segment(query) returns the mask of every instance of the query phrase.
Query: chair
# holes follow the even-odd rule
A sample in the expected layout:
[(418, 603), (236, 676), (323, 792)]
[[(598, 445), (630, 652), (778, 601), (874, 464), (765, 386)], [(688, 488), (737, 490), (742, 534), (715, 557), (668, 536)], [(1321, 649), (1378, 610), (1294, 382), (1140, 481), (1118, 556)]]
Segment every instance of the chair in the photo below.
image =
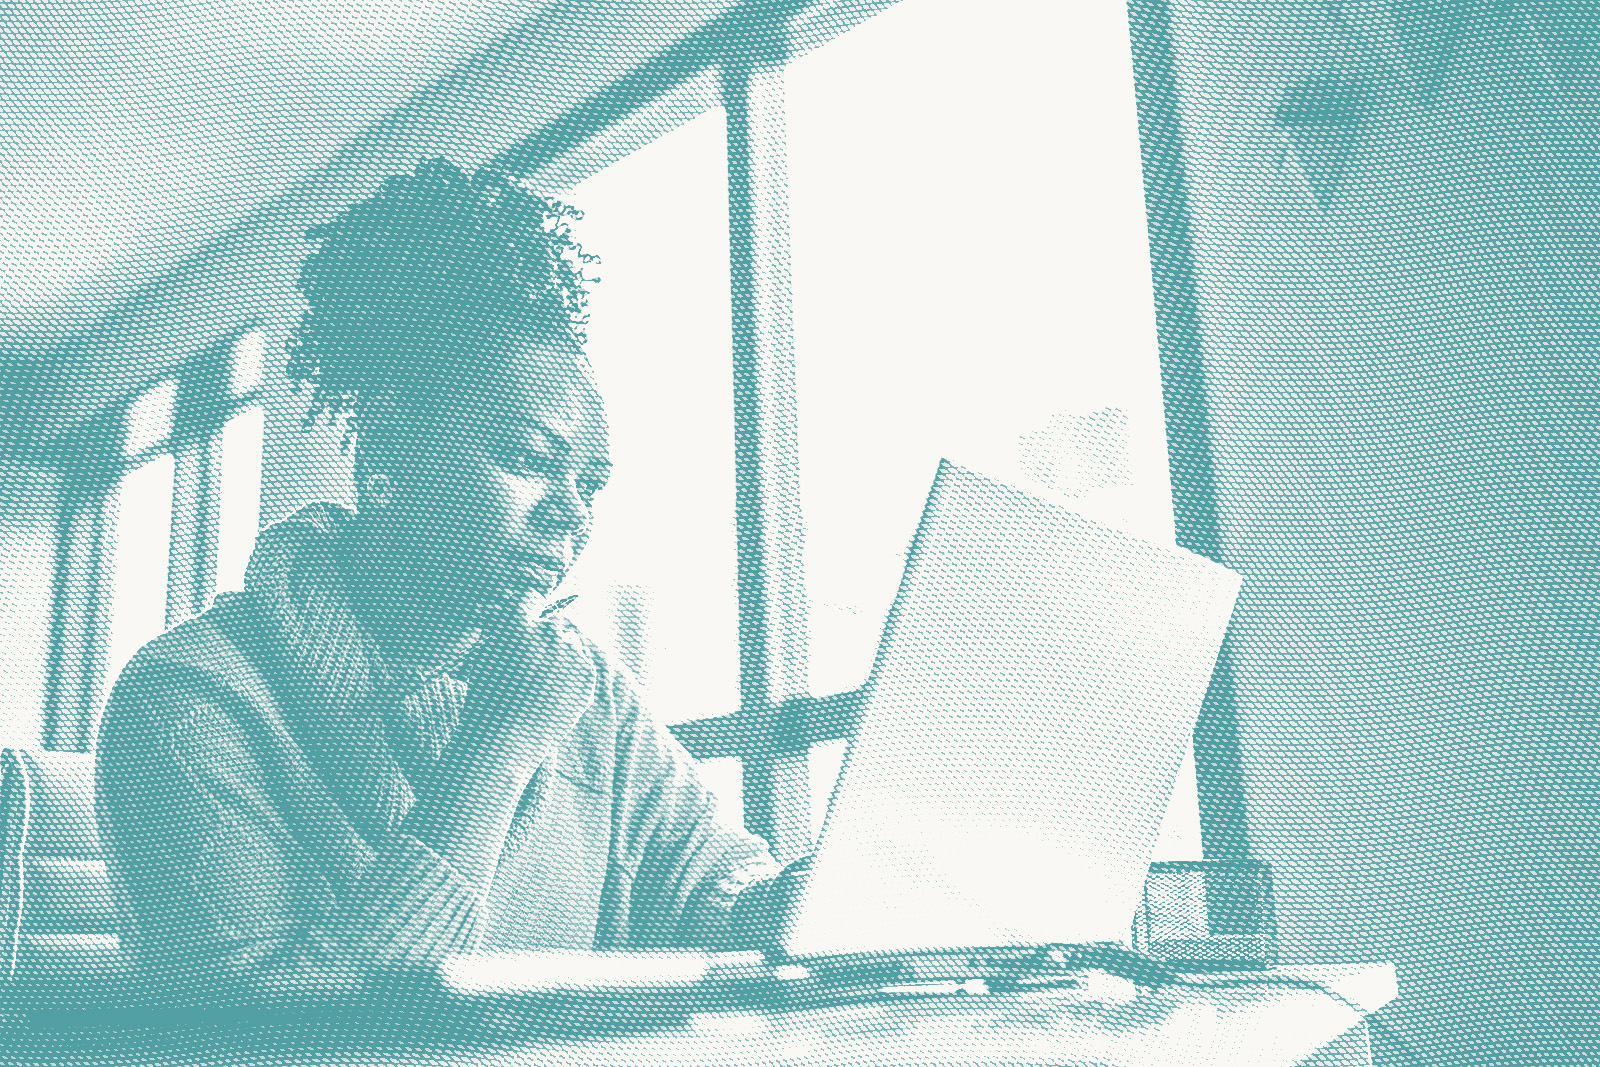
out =
[(0, 748), (0, 915), (0, 977), (17, 989), (42, 987), (89, 997), (126, 978), (130, 970), (121, 950), (116, 903), (98, 832), (95, 810), (94, 756), (88, 754)]

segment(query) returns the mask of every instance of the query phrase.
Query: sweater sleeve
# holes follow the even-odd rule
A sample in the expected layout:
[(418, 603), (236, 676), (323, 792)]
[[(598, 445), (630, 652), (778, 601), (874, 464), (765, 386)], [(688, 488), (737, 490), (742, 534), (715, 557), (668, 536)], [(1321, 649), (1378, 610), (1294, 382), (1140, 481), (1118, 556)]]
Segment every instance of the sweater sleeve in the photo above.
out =
[(98, 815), (121, 899), (130, 947), (146, 970), (173, 984), (235, 978), (252, 987), (292, 986), (345, 979), (376, 966), (427, 962), (475, 944), (479, 907), (477, 891), (431, 848), (401, 833), (371, 842), (355, 832), (291, 742), (255, 721), (240, 699), (185, 668), (137, 657), (116, 685), (103, 720), (98, 763)]
[(732, 908), (742, 893), (775, 876), (779, 870), (763, 841), (727, 820), (716, 799), (701, 782), (693, 759), (673, 736), (648, 714), (623, 674), (609, 669), (602, 672), (603, 687), (614, 706), (617, 722), (617, 760), (615, 778), (618, 848), (628, 878), (629, 948), (744, 948)]

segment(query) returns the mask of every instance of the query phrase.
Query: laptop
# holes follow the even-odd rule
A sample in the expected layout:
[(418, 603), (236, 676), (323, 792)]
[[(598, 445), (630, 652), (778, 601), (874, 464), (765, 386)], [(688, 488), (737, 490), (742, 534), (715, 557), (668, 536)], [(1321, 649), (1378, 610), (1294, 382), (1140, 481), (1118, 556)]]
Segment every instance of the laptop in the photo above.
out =
[(965, 947), (1125, 941), (1165, 811), (1239, 590), (1236, 573), (1174, 545), (1153, 544), (1075, 513), (1068, 499), (1020, 489), (945, 460), (939, 467), (865, 691), (863, 713), (832, 796), (805, 893), (783, 942), (790, 956), (935, 951)]
[[(938, 469), (866, 687), (862, 713), (828, 809), (805, 893), (783, 938), (791, 959), (922, 953), (992, 947), (1125, 942), (1167, 805), (1241, 584), (1234, 572), (1174, 545), (1150, 543), (1077, 514), (1068, 498), (1008, 485), (946, 460)], [(455, 957), (443, 968), (447, 985), (464, 994), (693, 985), (726, 964), (739, 970), (760, 958), (681, 953), (640, 955), (530, 954)]]

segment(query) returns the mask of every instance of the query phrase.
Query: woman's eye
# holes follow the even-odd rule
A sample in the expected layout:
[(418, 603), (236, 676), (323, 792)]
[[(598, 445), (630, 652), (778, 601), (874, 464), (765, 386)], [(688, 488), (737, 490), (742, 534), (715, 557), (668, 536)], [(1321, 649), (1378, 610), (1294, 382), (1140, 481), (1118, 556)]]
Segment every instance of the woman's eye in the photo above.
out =
[(573, 485), (585, 505), (591, 505), (606, 479), (602, 477), (579, 476), (557, 456), (540, 452), (513, 452), (508, 454), (499, 462), (503, 469), (519, 477), (528, 478), (536, 477), (558, 481), (573, 478)]
[(548, 472), (551, 462), (550, 457), (536, 453), (521, 452), (510, 454), (503, 463), (506, 469), (520, 475), (524, 475)]

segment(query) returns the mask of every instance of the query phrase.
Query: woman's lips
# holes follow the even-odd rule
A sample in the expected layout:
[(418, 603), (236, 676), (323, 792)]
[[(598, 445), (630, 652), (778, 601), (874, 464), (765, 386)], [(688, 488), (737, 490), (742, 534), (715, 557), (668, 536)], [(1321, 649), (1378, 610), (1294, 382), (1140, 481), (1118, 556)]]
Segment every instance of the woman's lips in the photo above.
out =
[(515, 571), (541, 592), (547, 593), (558, 584), (563, 576), (564, 568), (557, 562), (546, 560), (518, 560), (515, 564)]

